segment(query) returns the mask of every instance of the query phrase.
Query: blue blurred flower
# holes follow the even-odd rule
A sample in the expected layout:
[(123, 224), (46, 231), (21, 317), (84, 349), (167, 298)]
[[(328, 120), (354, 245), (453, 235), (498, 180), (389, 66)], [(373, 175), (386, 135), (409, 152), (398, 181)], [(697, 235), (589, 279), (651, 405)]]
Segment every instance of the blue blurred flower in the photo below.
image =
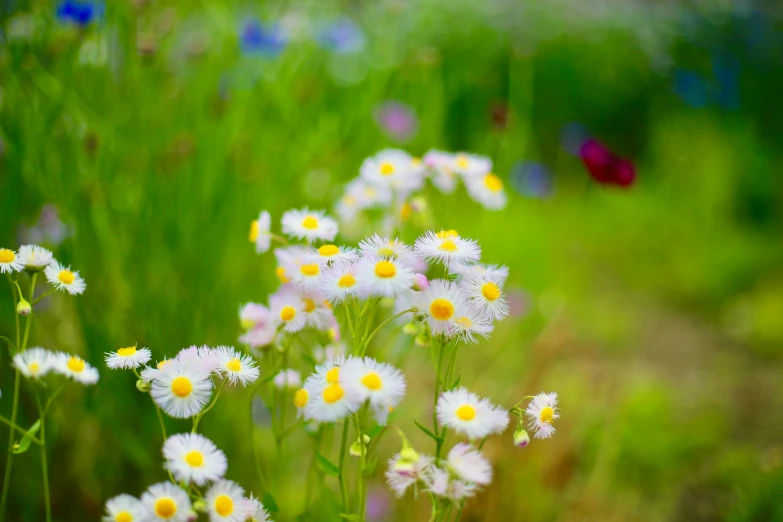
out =
[(725, 109), (738, 109), (740, 104), (739, 85), (740, 64), (738, 60), (732, 56), (727, 54), (716, 54), (713, 57), (713, 73), (716, 85), (715, 102), (721, 107)]
[(374, 111), (374, 119), (386, 136), (395, 141), (400, 142), (405, 142), (414, 137), (418, 129), (418, 118), (414, 109), (409, 105), (396, 101), (387, 101), (378, 105)]
[(325, 24), (319, 32), (318, 39), (319, 43), (325, 48), (337, 54), (344, 54), (355, 53), (362, 50), (365, 44), (365, 37), (363, 29), (351, 19), (347, 17), (340, 17), (334, 21)]
[(537, 162), (519, 161), (512, 166), (510, 179), (512, 185), (517, 192), (528, 197), (542, 199), (549, 197), (553, 189), (553, 182), (550, 170), (546, 165)]
[(699, 108), (705, 107), (708, 103), (709, 91), (707, 82), (698, 74), (692, 71), (683, 69), (679, 69), (675, 71), (674, 82), (674, 92), (683, 99), (684, 102), (692, 107)]
[(569, 122), (564, 125), (561, 134), (561, 145), (571, 155), (579, 157), (581, 152), (581, 147), (590, 137), (588, 130), (585, 126), (577, 122)]
[(243, 53), (248, 54), (254, 54), (272, 57), (279, 55), (285, 48), (287, 41), (283, 30), (276, 24), (265, 25), (256, 19), (248, 19), (243, 24), (240, 30), (240, 46)]
[(56, 11), (56, 16), (59, 21), (65, 24), (73, 24), (84, 27), (103, 16), (104, 6), (101, 2), (86, 0), (61, 0), (58, 5)]

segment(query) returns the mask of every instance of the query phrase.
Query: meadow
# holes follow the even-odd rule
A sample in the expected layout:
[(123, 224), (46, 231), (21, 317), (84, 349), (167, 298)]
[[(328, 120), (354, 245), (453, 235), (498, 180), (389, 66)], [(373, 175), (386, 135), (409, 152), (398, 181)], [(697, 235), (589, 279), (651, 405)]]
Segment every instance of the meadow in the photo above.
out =
[[(106, 3), (33, 1), (0, 5), (0, 250), (40, 244), (83, 277), (88, 287), (80, 296), (57, 291), (34, 303), (47, 289), (40, 273), (30, 315), (18, 315), (14, 277), (27, 297), (31, 277), (4, 269), (0, 287), (0, 416), (12, 420), (16, 372), (12, 362), (32, 322), (26, 346), (73, 353), (98, 371), (98, 382), (87, 386), (52, 374), (45, 383), (22, 377), (15, 423), (25, 431), (40, 418), (36, 397), (58, 391), (45, 420), (46, 447), (0, 425), (0, 474), (8, 491), (2, 521), (46, 521), (41, 457), (47, 456), (51, 521), (100, 520), (110, 498), (126, 493), (139, 498), (150, 485), (169, 481), (161, 448), (167, 435), (191, 432), (193, 421), (160, 414), (133, 372), (107, 368), (106, 356), (124, 347), (150, 348), (152, 365), (191, 346), (231, 346), (256, 360), (259, 387), (227, 386), (197, 429), (226, 455), (227, 477), (261, 500), (274, 521), (310, 520), (747, 521), (783, 521), (783, 358), (783, 191), (780, 107), (782, 33), (779, 9), (754, 2), (533, 1), (227, 2), (164, 3), (139, 0)], [(249, 346), (239, 309), (249, 302), (266, 304), (279, 287), (280, 258), (270, 251), (257, 254), (250, 224), (268, 210), (273, 234), (298, 242), (280, 226), (286, 211), (323, 209), (340, 223), (334, 244), (354, 246), (374, 233), (396, 236), (412, 247), (425, 231), (455, 231), (481, 245), (481, 261), (509, 267), (503, 290), (509, 313), (486, 338), (459, 346), (448, 380), (438, 371), (438, 337), (423, 320), (406, 333), (406, 321), (383, 323), (399, 310), (380, 297), (364, 310), (345, 303), (334, 307), (347, 354), (365, 353), (401, 369), (408, 387), (383, 428), (371, 423), (368, 406), (357, 412), (349, 443), (371, 434), (372, 459), (347, 455), (347, 503), (342, 493), (342, 420), (313, 429), (297, 416), (293, 391), (274, 386), (276, 371), (288, 365), (307, 377), (318, 361), (317, 348), (336, 345), (327, 328), (295, 335), (283, 332), (263, 346)], [(436, 453), (433, 391), (462, 386), (508, 411), (542, 391), (558, 393), (556, 431), (551, 438), (536, 438), (525, 417), (530, 444), (515, 445), (516, 415), (502, 432), (475, 444), (492, 467), (492, 479), (465, 502), (434, 501), (425, 488), (397, 499), (385, 476), (389, 460), (409, 444), (420, 455)], [(412, 193), (352, 214), (344, 211), (346, 185), (364, 174), (363, 163), (385, 149), (401, 149), (427, 164), (427, 179)], [(438, 166), (425, 160), (432, 149), (487, 157), (506, 197), (503, 205), (485, 204), (463, 183), (447, 194), (434, 181)], [(458, 274), (433, 262), (426, 277), (459, 279)], [(5, 449), (23, 441), (10, 472)], [(448, 430), (443, 457), (461, 437)]]

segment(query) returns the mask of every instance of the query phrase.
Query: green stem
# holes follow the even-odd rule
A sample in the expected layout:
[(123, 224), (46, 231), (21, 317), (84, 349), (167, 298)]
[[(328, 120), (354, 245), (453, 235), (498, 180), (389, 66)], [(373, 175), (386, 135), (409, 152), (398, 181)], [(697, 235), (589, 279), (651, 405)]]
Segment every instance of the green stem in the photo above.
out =
[(12, 340), (4, 336), (0, 336), (0, 339), (4, 341), (7, 345), (9, 349), (9, 357), (12, 358), (16, 350), (16, 346), (12, 341)]
[(428, 522), (435, 522), (437, 518), (438, 514), (438, 502), (431, 492), (429, 494), (432, 505), (430, 518)]
[(46, 292), (40, 296), (36, 299), (30, 301), (33, 306), (45, 298), (54, 293), (57, 292), (57, 289), (53, 289)]
[(442, 437), (440, 436), (437, 419), (437, 403), (439, 398), (441, 385), (441, 372), (443, 355), (445, 346), (445, 342), (442, 335), (440, 338), (440, 345), (439, 354), (436, 371), (436, 377), (435, 390), (433, 404), (433, 433), (438, 437), (436, 443), (436, 458), (440, 458), (440, 455), (443, 442)]
[(268, 487), (262, 468), (254, 440), (253, 408), (253, 401), (257, 391), (262, 382), (260, 379), (259, 381), (251, 390), (249, 401), (249, 415), (248, 419), (249, 427), (249, 441), (251, 446), (251, 450), (259, 482), (261, 483), (262, 492), (268, 491)]
[(463, 499), (460, 504), (460, 506), (455, 517), (454, 522), (459, 522), (465, 503), (465, 499)]
[(37, 444), (40, 445), (41, 441), (32, 434), (23, 428), (13, 423), (4, 417), (0, 415), (0, 421), (8, 426), (13, 429), (17, 431), (25, 437), (30, 439)]
[(341, 443), (339, 462), (339, 479), (342, 503), (342, 512), (346, 514), (348, 507), (348, 498), (345, 471), (345, 457), (347, 445), (349, 424), (349, 418), (346, 418), (344, 422)]
[(448, 365), (445, 379), (445, 383), (450, 389), (452, 385), (453, 369), (455, 362), (457, 350), (458, 345), (455, 343), (450, 359), (449, 365)]
[(45, 436), (45, 412), (42, 406), (38, 390), (36, 388), (36, 400), (40, 416), (40, 438), (41, 442), (40, 446), (41, 464), (43, 482), (46, 518), (46, 522), (51, 522), (51, 509), (49, 485), (47, 460)]
[(366, 490), (364, 478), (364, 471), (368, 454), (363, 435), (362, 423), (358, 414), (354, 416), (358, 435), (358, 440), (360, 443), (360, 463), (358, 477), (358, 486), (359, 508), (358, 512), (359, 522), (364, 522), (366, 507)]
[(228, 379), (224, 379), (211, 403), (201, 412), (196, 416), (194, 417), (192, 433), (197, 433), (198, 425), (202, 417), (212, 409), (217, 401)]
[(411, 308), (398, 313), (379, 324), (369, 336), (364, 343), (363, 349), (360, 355), (364, 355), (370, 342), (373, 338), (378, 332), (381, 328), (390, 322), (406, 313), (414, 311), (415, 309)]

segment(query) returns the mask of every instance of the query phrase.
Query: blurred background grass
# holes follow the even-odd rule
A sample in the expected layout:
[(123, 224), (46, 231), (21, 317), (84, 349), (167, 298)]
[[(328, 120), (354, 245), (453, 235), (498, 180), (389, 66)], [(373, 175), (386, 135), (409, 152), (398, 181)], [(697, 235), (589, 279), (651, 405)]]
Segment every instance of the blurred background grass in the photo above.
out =
[[(464, 385), (507, 405), (530, 393), (555, 389), (562, 397), (562, 417), (556, 437), (521, 450), (512, 447), (510, 431), (485, 446), (497, 468), (494, 485), (467, 505), (463, 520), (615, 520), (752, 521), (783, 520), (783, 384), (783, 277), (780, 89), (782, 85), (780, 7), (750, 1), (654, 2), (630, 1), (470, 2), (466, 1), (300, 2), (113, 2), (84, 27), (57, 17), (55, 3), (6, 1), (1, 5), (0, 75), (0, 245), (12, 247), (38, 239), (85, 276), (89, 290), (77, 299), (57, 294), (37, 311), (31, 344), (79, 353), (102, 370), (97, 387), (69, 387), (58, 401), (50, 426), (53, 509), (57, 520), (96, 520), (107, 498), (124, 491), (135, 495), (163, 478), (157, 421), (148, 399), (135, 391), (132, 376), (106, 370), (102, 353), (134, 343), (151, 348), (158, 359), (191, 344), (232, 344), (238, 336), (237, 308), (242, 301), (263, 301), (275, 287), (272, 256), (257, 257), (247, 241), (248, 222), (263, 208), (277, 216), (290, 207), (331, 208), (363, 158), (386, 146), (400, 146), (419, 156), (431, 147), (489, 154), (512, 194), (505, 211), (486, 212), (460, 192), (450, 196), (427, 193), (439, 225), (480, 240), (486, 261), (509, 264), (517, 317), (502, 324), (491, 340), (460, 354)], [(247, 392), (229, 392), (202, 426), (229, 457), (229, 477), (257, 489), (247, 438)], [(566, 151), (575, 122), (637, 165), (637, 182), (625, 190), (594, 185), (579, 159)], [(433, 378), (427, 354), (413, 349), (404, 367), (412, 387), (395, 420), (423, 450), (429, 441), (413, 431), (412, 417), (424, 418)], [(278, 520), (293, 520), (301, 510), (300, 474), (311, 458), (302, 438), (293, 438), (277, 480)], [(11, 520), (39, 520), (42, 514), (37, 454), (18, 457), (10, 502)], [(427, 517), (426, 501), (392, 501), (377, 470), (369, 504), (374, 521)], [(394, 99), (415, 112), (416, 130), (403, 137), (376, 122), (379, 105)], [(0, 412), (9, 417), (12, 376), (7, 357), (1, 357)], [(0, 287), (0, 335), (14, 331), (10, 289)], [(267, 462), (274, 452), (269, 434), (259, 429), (255, 438)], [(545, 165), (542, 181), (532, 187), (526, 161)], [(34, 421), (32, 399), (22, 398), (21, 425)], [(389, 456), (398, 446), (390, 439), (380, 455)], [(188, 427), (167, 418), (170, 433)]]

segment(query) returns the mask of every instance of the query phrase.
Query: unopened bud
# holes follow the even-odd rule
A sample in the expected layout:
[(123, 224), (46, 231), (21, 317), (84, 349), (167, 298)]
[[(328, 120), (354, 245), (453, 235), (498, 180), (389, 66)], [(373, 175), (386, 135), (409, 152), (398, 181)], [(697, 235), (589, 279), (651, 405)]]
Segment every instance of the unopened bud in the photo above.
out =
[(522, 429), (518, 429), (518, 430), (514, 432), (513, 437), (514, 445), (518, 447), (525, 447), (530, 443), (530, 438), (526, 430)]
[(414, 336), (418, 334), (419, 328), (418, 324), (414, 322), (406, 323), (403, 327), (403, 332), (407, 335)]
[(208, 507), (207, 503), (203, 499), (199, 499), (193, 503), (193, 510), (197, 512), (198, 513), (206, 513)]
[(140, 380), (137, 380), (136, 385), (137, 390), (143, 393), (148, 393), (150, 390), (150, 384), (142, 379), (138, 379)]
[(359, 457), (366, 454), (367, 449), (367, 445), (370, 441), (370, 437), (364, 433), (363, 437), (364, 443), (362, 444), (360, 440), (358, 440), (352, 444), (349, 449), (349, 454), (355, 457)]
[(421, 333), (415, 337), (415, 344), (422, 347), (428, 347), (431, 343), (431, 339), (429, 334), (425, 333)]
[(420, 273), (416, 273), (414, 276), (413, 288), (418, 291), (423, 291), (428, 289), (430, 285), (428, 279), (424, 274)]
[(414, 450), (414, 449), (410, 447), (406, 447), (401, 450), (400, 455), (400, 459), (412, 464), (418, 462), (420, 457), (419, 453)]
[(19, 315), (26, 316), (32, 313), (32, 307), (29, 302), (22, 298), (17, 305), (17, 312)]

